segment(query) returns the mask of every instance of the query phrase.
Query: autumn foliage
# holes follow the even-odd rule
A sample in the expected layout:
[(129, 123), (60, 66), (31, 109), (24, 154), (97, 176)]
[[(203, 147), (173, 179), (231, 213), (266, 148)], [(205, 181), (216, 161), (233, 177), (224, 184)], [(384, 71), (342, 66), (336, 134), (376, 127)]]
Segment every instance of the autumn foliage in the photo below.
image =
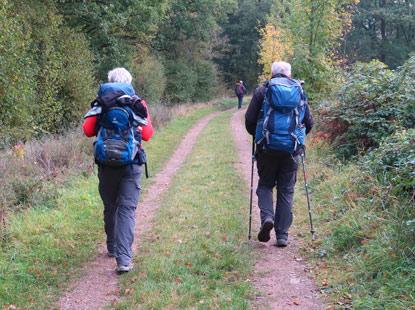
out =
[(288, 34), (284, 30), (269, 23), (262, 29), (260, 29), (261, 38), (260, 43), (260, 47), (259, 58), (258, 63), (262, 65), (263, 69), (262, 73), (259, 78), (260, 82), (264, 80), (269, 78), (271, 74), (271, 66), (274, 61), (283, 61), (291, 58), (292, 54), (292, 48), (289, 42), (280, 39)]

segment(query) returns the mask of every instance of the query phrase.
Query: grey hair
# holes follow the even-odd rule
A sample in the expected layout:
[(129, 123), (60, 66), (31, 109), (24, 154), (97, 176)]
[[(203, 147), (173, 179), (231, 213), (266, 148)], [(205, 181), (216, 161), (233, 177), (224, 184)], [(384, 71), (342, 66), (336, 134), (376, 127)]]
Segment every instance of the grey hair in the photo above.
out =
[(272, 64), (271, 71), (273, 76), (277, 74), (283, 74), (286, 76), (290, 76), (291, 74), (291, 66), (289, 63), (285, 62), (275, 62)]
[(108, 82), (113, 83), (119, 82), (120, 83), (127, 83), (131, 84), (132, 80), (132, 77), (130, 73), (124, 68), (116, 68), (108, 72)]

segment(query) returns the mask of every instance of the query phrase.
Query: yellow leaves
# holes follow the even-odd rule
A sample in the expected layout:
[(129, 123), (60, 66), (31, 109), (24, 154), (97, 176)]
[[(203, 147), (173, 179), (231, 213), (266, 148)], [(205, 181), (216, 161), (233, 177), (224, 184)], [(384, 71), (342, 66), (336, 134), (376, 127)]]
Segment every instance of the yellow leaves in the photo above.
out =
[(25, 145), (23, 144), (19, 144), (12, 147), (13, 155), (13, 156), (24, 159), (25, 149)]
[(293, 54), (293, 49), (289, 42), (288, 38), (288, 34), (282, 29), (271, 24), (267, 24), (264, 29), (260, 29), (260, 34), (261, 34), (259, 58), (258, 63), (263, 65), (263, 71), (261, 79), (269, 78), (271, 71), (271, 66), (274, 61), (278, 61), (287, 60)]

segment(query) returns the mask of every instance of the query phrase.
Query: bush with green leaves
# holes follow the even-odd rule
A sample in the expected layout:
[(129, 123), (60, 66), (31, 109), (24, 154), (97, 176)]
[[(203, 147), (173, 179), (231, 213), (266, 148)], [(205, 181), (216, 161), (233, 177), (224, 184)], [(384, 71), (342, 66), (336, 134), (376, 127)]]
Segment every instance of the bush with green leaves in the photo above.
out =
[(42, 24), (38, 26), (38, 30), (33, 37), (35, 44), (36, 65), (38, 69), (36, 76), (36, 93), (37, 97), (34, 103), (35, 112), (32, 126), (38, 134), (56, 133), (79, 121), (83, 114), (88, 108), (88, 103), (94, 98), (94, 70), (92, 66), (93, 55), (87, 48), (86, 40), (83, 35), (77, 34), (72, 30), (62, 24), (62, 17), (43, 7), (41, 11), (45, 10)]
[(191, 64), (188, 63), (182, 60), (175, 61), (169, 61), (166, 66), (167, 84), (166, 92), (166, 96), (169, 102), (174, 103), (183, 103), (191, 101), (193, 97), (195, 90), (195, 85), (196, 75), (192, 68)]
[(164, 94), (167, 80), (165, 74), (165, 69), (163, 64), (158, 57), (144, 50), (137, 51), (137, 60), (132, 64), (131, 73), (133, 77), (133, 84), (136, 91), (147, 103), (152, 104), (161, 102), (163, 94)]
[(215, 91), (217, 84), (217, 71), (215, 65), (209, 61), (203, 60), (195, 63), (194, 69), (196, 76), (195, 87), (195, 91), (193, 97), (193, 101), (207, 101), (211, 99), (216, 95)]
[(364, 151), (378, 147), (381, 140), (401, 128), (411, 128), (415, 126), (415, 99), (414, 82), (415, 54), (400, 68), (396, 71), (389, 71), (384, 64), (376, 60), (367, 64), (357, 63), (347, 77), (345, 82), (338, 95), (338, 101), (333, 102), (323, 114), (322, 123), (329, 134), (339, 156), (348, 159)]
[[(17, 1), (8, 4), (6, 0), (2, 0), (0, 10), (0, 136), (0, 148), (4, 149), (19, 142), (25, 142), (34, 136), (60, 132), (78, 122), (88, 108), (88, 104), (94, 95), (95, 84), (93, 62), (93, 56), (85, 37), (64, 25), (62, 16), (58, 15), (50, 3)], [(18, 15), (22, 10), (25, 15)]]
[(30, 48), (31, 44), (31, 29), (25, 26), (23, 16), (14, 13), (9, 3), (5, 0), (0, 0), (0, 149), (9, 144), (15, 143), (17, 139), (25, 139), (32, 134), (30, 130), (24, 129), (25, 124), (30, 123), (32, 118), (32, 103), (35, 96), (34, 91), (35, 85), (33, 64), (34, 58)]
[(362, 160), (363, 165), (372, 169), (380, 181), (387, 185), (392, 185), (392, 193), (397, 194), (401, 192), (409, 191), (412, 193), (415, 188), (415, 129), (413, 128), (408, 130), (397, 131), (392, 135), (384, 139), (376, 150), (367, 154)]

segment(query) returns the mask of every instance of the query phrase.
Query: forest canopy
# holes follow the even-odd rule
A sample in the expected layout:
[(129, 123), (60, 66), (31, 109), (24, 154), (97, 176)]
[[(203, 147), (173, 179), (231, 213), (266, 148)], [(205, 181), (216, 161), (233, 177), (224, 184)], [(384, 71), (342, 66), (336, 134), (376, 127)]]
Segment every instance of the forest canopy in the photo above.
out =
[(95, 96), (97, 85), (106, 81), (106, 72), (115, 67), (125, 67), (132, 72), (134, 88), (150, 103), (168, 105), (209, 100), (228, 89), (232, 89), (236, 81), (243, 80), (250, 93), (268, 77), (270, 64), (276, 60), (287, 60), (293, 64), (293, 77), (305, 80), (307, 93), (311, 102), (325, 98), (338, 83), (335, 72), (355, 62), (377, 59), (394, 69), (402, 65), (415, 46), (414, 1), (324, 0), (311, 1), (301, 0), (286, 1), (278, 0), (143, 0), (113, 1), (109, 2), (82, 0), (0, 0), (0, 149), (48, 133), (58, 133), (78, 122)]

